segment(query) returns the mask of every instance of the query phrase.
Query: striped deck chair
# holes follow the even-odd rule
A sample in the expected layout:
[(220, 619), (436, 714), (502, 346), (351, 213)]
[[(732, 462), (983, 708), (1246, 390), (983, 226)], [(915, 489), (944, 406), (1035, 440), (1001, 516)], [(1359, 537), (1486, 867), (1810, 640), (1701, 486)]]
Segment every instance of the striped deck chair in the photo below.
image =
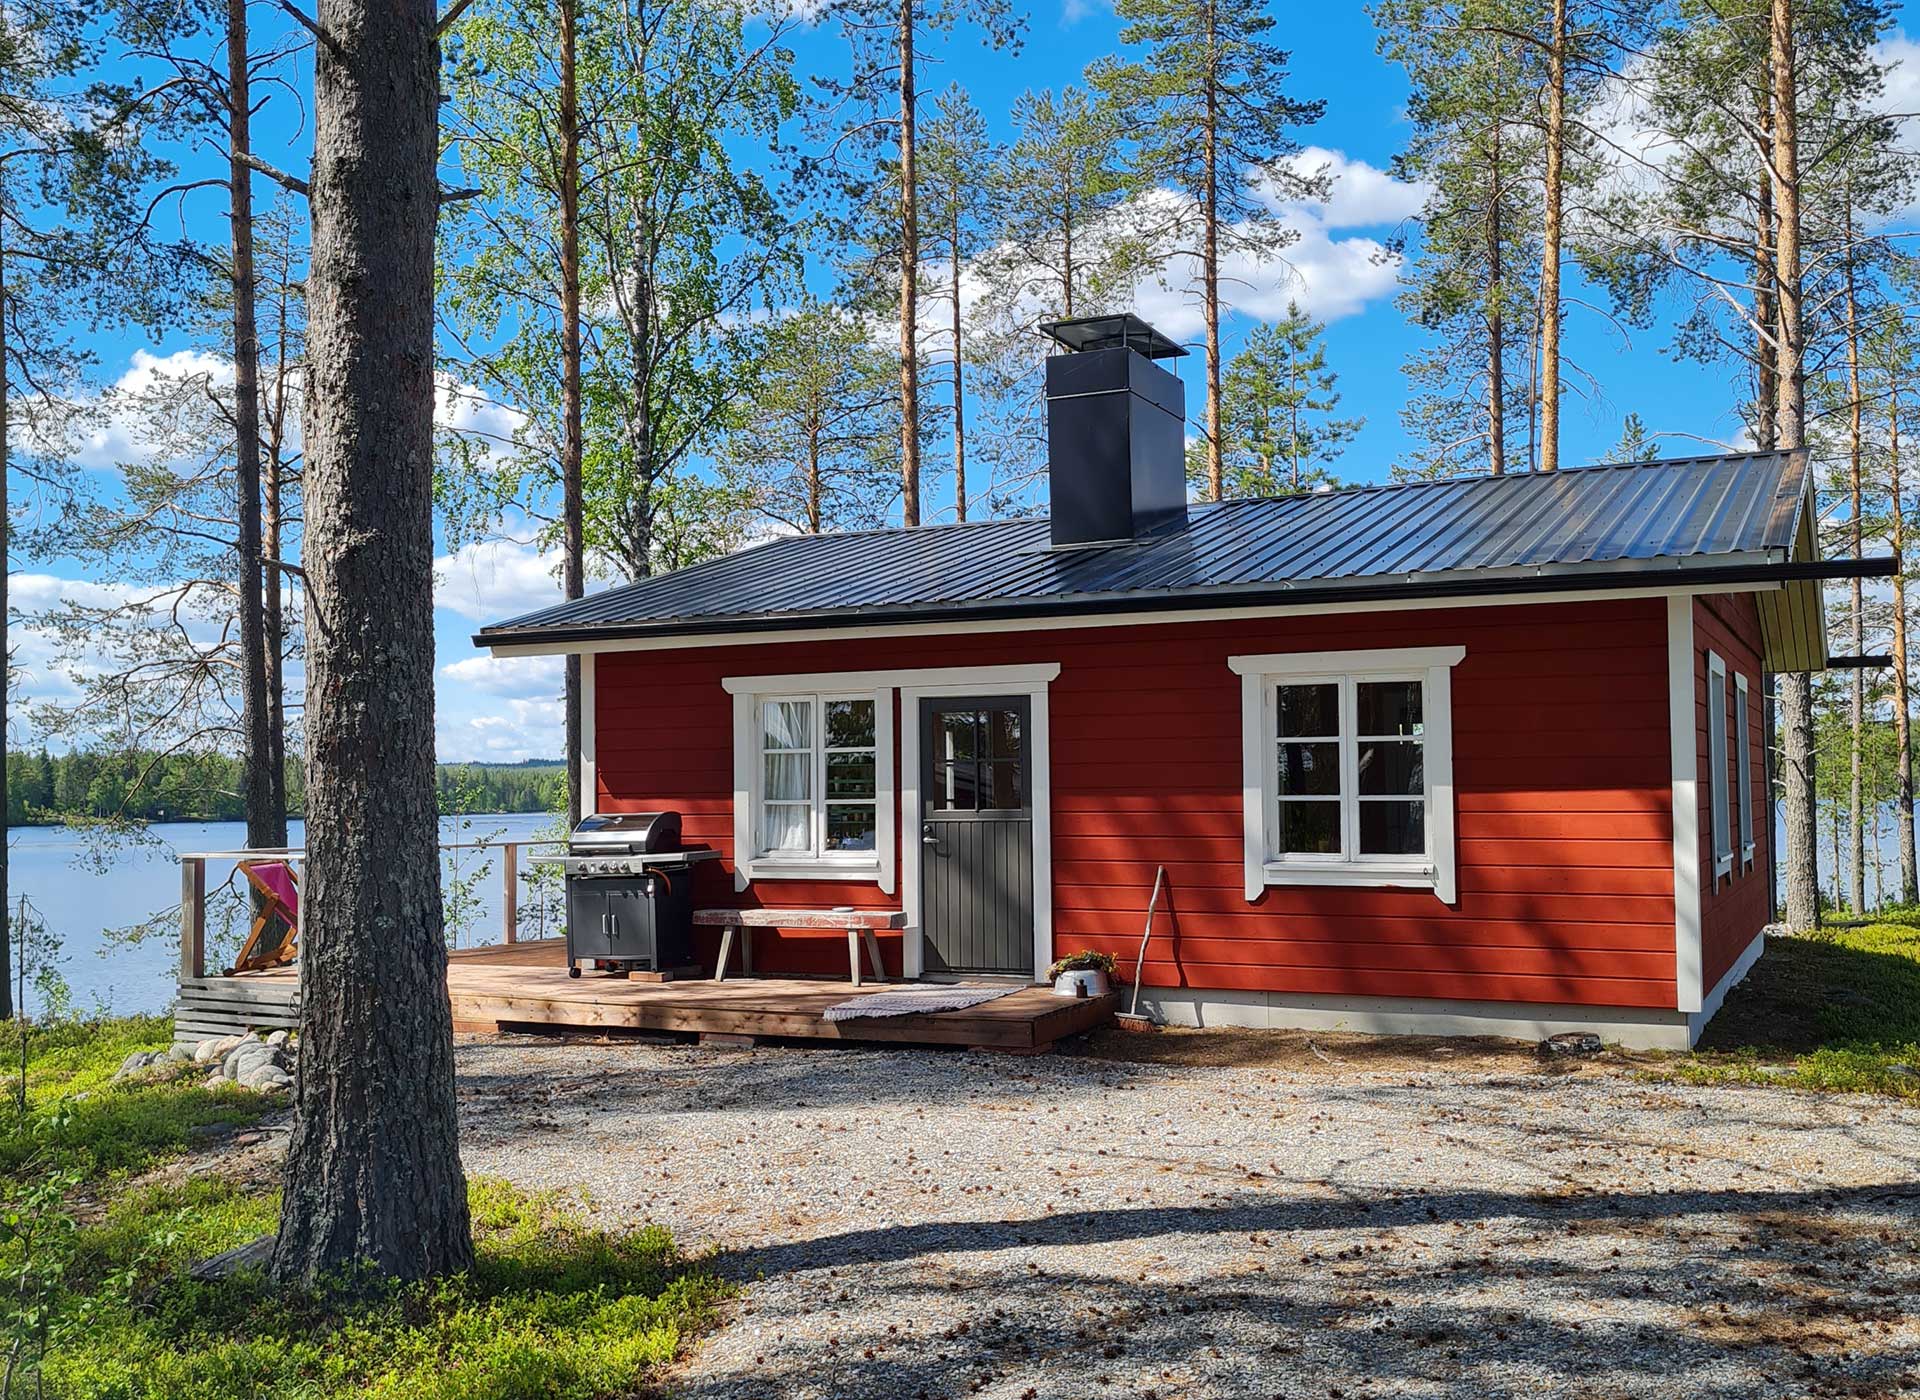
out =
[(285, 861), (241, 862), (238, 867), (254, 891), (257, 912), (249, 934), (233, 966), (226, 973), (267, 970), (292, 963), (297, 955), (299, 888), (293, 867)]

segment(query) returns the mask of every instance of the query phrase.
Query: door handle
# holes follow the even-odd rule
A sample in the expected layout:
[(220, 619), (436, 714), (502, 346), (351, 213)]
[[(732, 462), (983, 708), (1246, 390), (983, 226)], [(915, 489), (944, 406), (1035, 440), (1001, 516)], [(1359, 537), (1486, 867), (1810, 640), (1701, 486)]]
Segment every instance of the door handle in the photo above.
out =
[(939, 845), (939, 838), (930, 826), (923, 827), (923, 833), (922, 840), (924, 845), (935, 846)]

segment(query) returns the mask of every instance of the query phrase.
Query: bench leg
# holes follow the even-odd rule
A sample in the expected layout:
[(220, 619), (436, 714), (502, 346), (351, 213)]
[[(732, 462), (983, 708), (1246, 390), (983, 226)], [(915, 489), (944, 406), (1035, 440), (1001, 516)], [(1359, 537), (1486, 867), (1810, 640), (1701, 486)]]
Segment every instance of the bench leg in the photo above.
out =
[(750, 978), (755, 975), (753, 953), (753, 928), (743, 925), (740, 930), (743, 975)]
[(725, 928), (723, 933), (716, 964), (715, 981), (723, 983), (726, 979), (734, 935), (733, 928)]
[(847, 938), (851, 984), (857, 987), (862, 985), (862, 974), (859, 947), (860, 929), (850, 927), (847, 931)]
[(876, 936), (871, 929), (864, 929), (863, 935), (866, 948), (871, 960), (875, 980), (883, 983), (888, 981)]

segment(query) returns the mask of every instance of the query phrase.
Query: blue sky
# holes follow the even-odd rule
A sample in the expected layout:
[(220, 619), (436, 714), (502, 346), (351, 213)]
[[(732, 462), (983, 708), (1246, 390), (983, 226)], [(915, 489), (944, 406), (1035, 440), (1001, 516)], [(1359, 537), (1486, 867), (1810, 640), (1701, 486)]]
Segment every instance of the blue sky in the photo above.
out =
[[(1230, 294), (1237, 308), (1227, 327), (1229, 358), (1246, 329), (1294, 298), (1328, 322), (1328, 359), (1344, 396), (1342, 410), (1367, 421), (1338, 468), (1350, 480), (1381, 480), (1406, 442), (1397, 418), (1406, 393), (1400, 365), (1420, 340), (1393, 305), (1397, 273), (1376, 254), (1418, 204), (1418, 195), (1386, 174), (1404, 136), (1402, 76), (1376, 54), (1372, 24), (1358, 4), (1275, 7), (1292, 59), (1294, 95), (1326, 100), (1325, 118), (1299, 135), (1336, 178), (1327, 207), (1294, 212), (1301, 237), (1288, 256), (1294, 270), (1263, 268)], [(436, 625), (440, 751), (449, 760), (559, 756), (558, 665), (539, 662), (496, 663), (474, 651), (468, 638), (478, 625), (558, 599), (549, 565), (522, 540), (508, 540), (451, 551), (444, 546)], [(1601, 380), (1599, 395), (1571, 401), (1564, 413), (1563, 455), (1568, 462), (1594, 461), (1616, 442), (1625, 413), (1636, 410), (1672, 453), (1731, 439), (1739, 430), (1731, 409), (1738, 395), (1726, 372), (1673, 359), (1660, 326), (1627, 339), (1576, 307), (1569, 321), (1568, 351)], [(1026, 38), (1018, 54), (989, 52), (966, 26), (937, 43), (921, 89), (930, 97), (954, 81), (965, 87), (1000, 136), (1008, 133), (1007, 113), (1022, 91), (1077, 82), (1087, 62), (1116, 49), (1119, 24), (1101, 0), (1046, 0), (1028, 13)], [(196, 350), (184, 335), (155, 345), (146, 336), (101, 334), (94, 343), (106, 381), (176, 360)], [(90, 579), (69, 560), (40, 563), (15, 588), (29, 599), (112, 587), (113, 580)], [(275, 163), (301, 171), (310, 151), (310, 130), (284, 100), (262, 117), (266, 139), (284, 143)], [(1198, 316), (1181, 295), (1142, 288), (1140, 309), (1181, 339), (1197, 339)], [(802, 73), (843, 67), (844, 43), (830, 27), (803, 34), (797, 45)], [(62, 690), (29, 637), (23, 649), (28, 695)], [(210, 196), (185, 212), (187, 225), (205, 238), (223, 238), (220, 203)], [(1192, 414), (1203, 403), (1200, 357), (1181, 361)], [(1899, 37), (1888, 54), (1904, 64), (1894, 86), (1903, 93), (1911, 82), (1910, 47)], [(264, 3), (253, 6), (256, 26), (273, 25), (275, 12)], [(311, 80), (304, 60), (291, 73), (302, 92)]]

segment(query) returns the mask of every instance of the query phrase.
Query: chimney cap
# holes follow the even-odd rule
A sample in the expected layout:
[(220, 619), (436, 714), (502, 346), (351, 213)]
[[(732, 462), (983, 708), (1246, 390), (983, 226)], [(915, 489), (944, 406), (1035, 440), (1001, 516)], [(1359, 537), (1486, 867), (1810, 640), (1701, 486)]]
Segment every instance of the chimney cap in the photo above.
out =
[(1084, 317), (1041, 323), (1041, 331), (1070, 352), (1102, 350), (1126, 346), (1153, 360), (1184, 356), (1189, 352), (1133, 313), (1114, 314)]

